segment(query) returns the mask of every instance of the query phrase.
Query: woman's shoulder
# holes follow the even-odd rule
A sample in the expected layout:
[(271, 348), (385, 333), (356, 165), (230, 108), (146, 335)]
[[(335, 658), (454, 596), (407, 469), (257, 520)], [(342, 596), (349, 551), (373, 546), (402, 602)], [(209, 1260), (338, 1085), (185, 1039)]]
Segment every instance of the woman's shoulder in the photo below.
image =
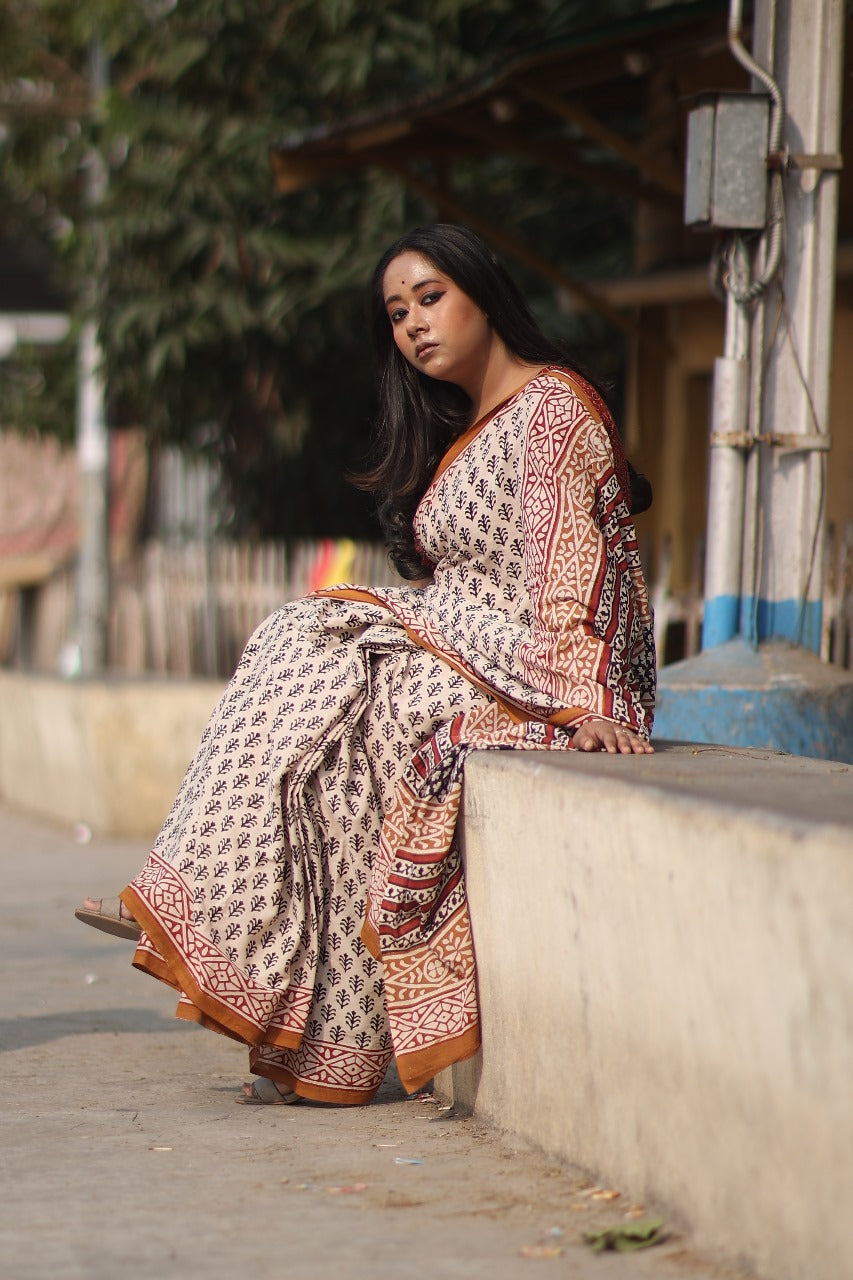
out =
[(585, 410), (594, 421), (606, 424), (612, 419), (605, 400), (597, 388), (582, 375), (568, 366), (549, 365), (531, 381), (545, 391), (549, 398), (571, 402)]
[[(531, 420), (527, 446), (537, 443), (552, 454), (562, 452), (566, 458), (573, 449), (580, 456), (587, 455), (589, 460), (596, 459), (600, 465), (613, 466), (624, 494), (631, 494), (630, 474), (616, 426), (605, 400), (597, 388), (582, 375), (569, 367), (553, 365), (542, 370), (539, 376), (546, 394), (543, 398), (544, 411), (538, 415), (538, 423)], [(648, 499), (638, 492), (636, 510), (643, 510), (651, 502), (650, 489)]]

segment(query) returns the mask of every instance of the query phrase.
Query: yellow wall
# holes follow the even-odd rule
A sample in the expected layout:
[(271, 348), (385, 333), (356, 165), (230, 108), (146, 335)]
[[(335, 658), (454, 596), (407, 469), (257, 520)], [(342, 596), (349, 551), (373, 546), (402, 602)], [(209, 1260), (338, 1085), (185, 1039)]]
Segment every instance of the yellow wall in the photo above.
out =
[[(626, 432), (629, 453), (636, 465), (647, 473), (654, 487), (655, 500), (650, 512), (638, 518), (637, 532), (651, 576), (659, 576), (666, 542), (670, 543), (670, 587), (676, 593), (687, 591), (692, 581), (702, 583), (697, 560), (705, 530), (711, 378), (714, 358), (723, 351), (724, 311), (722, 304), (711, 299), (646, 310), (640, 315), (639, 337), (632, 354)], [(845, 280), (838, 284), (832, 371), (830, 422), (832, 444), (827, 471), (826, 521), (840, 531), (853, 519), (853, 281)]]
[(839, 281), (837, 288), (832, 370), (830, 413), (830, 428), (832, 435), (832, 446), (829, 458), (827, 493), (827, 520), (840, 530), (853, 519), (853, 280)]

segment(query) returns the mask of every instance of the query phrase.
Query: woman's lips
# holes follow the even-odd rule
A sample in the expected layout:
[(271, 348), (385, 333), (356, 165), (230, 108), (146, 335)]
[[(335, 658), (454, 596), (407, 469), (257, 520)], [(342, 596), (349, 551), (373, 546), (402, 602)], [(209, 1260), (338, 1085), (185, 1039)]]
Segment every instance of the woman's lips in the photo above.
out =
[(438, 344), (431, 342), (429, 343), (422, 343), (417, 346), (415, 350), (415, 355), (416, 359), (420, 359), (426, 354), (435, 349)]

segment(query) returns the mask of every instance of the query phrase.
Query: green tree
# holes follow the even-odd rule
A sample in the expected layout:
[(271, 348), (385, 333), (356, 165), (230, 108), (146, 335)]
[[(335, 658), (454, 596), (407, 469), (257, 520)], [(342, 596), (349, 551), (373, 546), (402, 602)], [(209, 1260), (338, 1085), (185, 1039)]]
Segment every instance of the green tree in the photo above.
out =
[[(361, 302), (365, 280), (381, 248), (405, 227), (431, 214), (388, 176), (368, 173), (279, 198), (273, 194), (268, 161), (269, 144), (281, 134), (410, 100), (482, 67), (483, 63), (560, 33), (587, 12), (585, 4), (553, 0), (417, 0), (405, 6), (360, 0), (143, 0), (128, 4), (96, 0), (7, 0), (0, 10), (6, 137), (0, 149), (4, 195), (0, 215), (5, 232), (36, 229), (60, 250), (73, 296), (94, 268), (100, 236), (108, 250), (95, 301), (104, 345), (112, 422), (143, 422), (154, 439), (194, 443), (220, 455), (228, 477), (232, 527), (269, 534), (365, 532), (371, 519), (366, 501), (342, 482), (340, 474), (363, 460), (372, 399)], [(545, 245), (566, 231), (554, 226), (553, 209), (575, 207), (588, 255), (593, 227), (605, 258), (624, 235), (624, 214), (591, 202), (564, 180), (540, 174), (530, 184), (516, 161), (484, 161), (490, 192), (499, 192), (517, 225)], [(84, 202), (86, 161), (94, 145), (110, 168), (108, 190), (94, 222)], [(86, 75), (88, 53), (96, 37), (111, 61), (111, 86), (103, 102), (89, 102)], [(460, 177), (476, 205), (483, 174), (471, 167)], [(642, 7), (634, 0), (605, 0), (600, 10), (615, 13)], [(548, 291), (538, 286), (540, 308), (549, 307)]]

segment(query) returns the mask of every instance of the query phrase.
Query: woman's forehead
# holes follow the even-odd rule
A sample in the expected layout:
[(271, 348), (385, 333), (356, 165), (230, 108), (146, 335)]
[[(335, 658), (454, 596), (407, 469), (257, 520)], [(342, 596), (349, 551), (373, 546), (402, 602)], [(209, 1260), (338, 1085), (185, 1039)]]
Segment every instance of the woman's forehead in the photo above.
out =
[(385, 269), (383, 283), (384, 293), (395, 292), (401, 288), (410, 288), (425, 279), (446, 279), (445, 275), (436, 266), (432, 261), (423, 254), (415, 251), (404, 251), (392, 260)]

